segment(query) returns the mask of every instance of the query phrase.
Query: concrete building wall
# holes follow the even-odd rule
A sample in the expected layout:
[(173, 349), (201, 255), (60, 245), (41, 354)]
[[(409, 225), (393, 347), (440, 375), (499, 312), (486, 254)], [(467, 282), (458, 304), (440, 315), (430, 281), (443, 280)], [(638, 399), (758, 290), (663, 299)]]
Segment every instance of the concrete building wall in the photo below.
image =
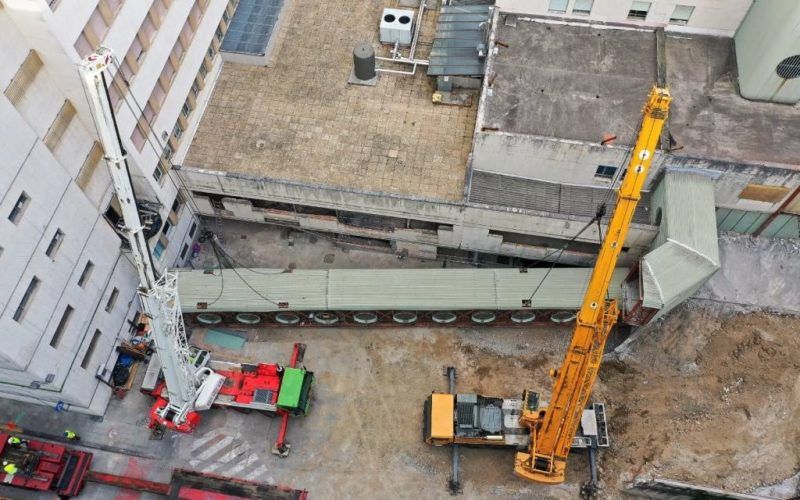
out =
[(750, 99), (795, 104), (800, 100), (800, 76), (795, 69), (795, 78), (782, 78), (777, 71), (777, 66), (785, 59), (793, 56), (800, 59), (800, 2), (792, 0), (760, 0), (755, 2), (737, 32), (735, 38), (739, 85), (742, 96)]
[[(165, 225), (148, 243), (159, 254), (155, 264), (160, 268), (183, 264), (198, 230), (192, 203), (179, 193), (179, 184), (170, 171), (171, 154), (190, 138), (200, 116), (196, 102), (207, 97), (221, 62), (218, 52), (222, 12), (233, 7), (225, 0), (149, 0), (145, 2), (5, 0), (0, 5), (0, 153), (4, 159), (0, 177), (0, 257), (4, 270), (4, 286), (0, 292), (0, 326), (6, 334), (0, 357), (0, 396), (53, 405), (60, 402), (82, 412), (102, 415), (111, 395), (110, 389), (94, 377), (98, 370), (108, 376), (115, 360), (114, 346), (129, 335), (129, 324), (140, 307), (136, 292), (138, 275), (105, 211), (112, 205), (113, 191), (76, 68), (80, 52), (93, 49), (81, 41), (103, 12), (105, 29), (91, 44), (109, 46), (124, 65), (129, 63), (128, 51), (141, 39), (144, 23), (157, 20), (146, 51), (141, 55), (117, 105), (118, 122), (138, 196), (157, 205)], [(132, 133), (137, 124), (145, 129), (150, 142), (138, 147)], [(33, 293), (26, 293), (34, 276), (39, 281)], [(163, 77), (167, 63), (173, 70), (169, 78)], [(23, 192), (26, 202), (15, 211)], [(112, 69), (107, 81), (112, 82), (116, 68)], [(154, 113), (141, 109), (154, 104)], [(163, 175), (153, 176), (157, 167)]]
[[(645, 20), (628, 18), (632, 4), (632, 0), (594, 0), (590, 2), (579, 0), (498, 0), (497, 5), (503, 11), (522, 14), (545, 15), (566, 18), (588, 18), (596, 21), (651, 26), (664, 26), (670, 31), (728, 36), (733, 36), (746, 14), (753, 0), (653, 0), (649, 2), (650, 7)], [(694, 10), (686, 24), (679, 24), (670, 21), (675, 11), (675, 6), (693, 6)], [(591, 10), (588, 15), (575, 10), (577, 2), (578, 7), (591, 3)], [(562, 4), (566, 6), (560, 13)]]
[[(564, 184), (594, 186), (608, 186), (610, 181), (595, 176), (598, 167), (602, 165), (615, 166), (622, 165), (627, 153), (627, 148), (603, 146), (586, 142), (562, 140), (535, 136), (492, 132), (477, 132), (475, 141), (472, 168), (481, 171)], [(715, 177), (716, 205), (722, 208), (760, 212), (771, 212), (777, 210), (792, 190), (800, 185), (800, 170), (787, 165), (783, 167), (703, 159), (658, 152), (654, 160), (645, 186), (647, 190), (664, 166), (706, 169)], [(744, 190), (749, 186), (762, 186), (778, 190), (778, 195), (769, 200), (749, 198)]]

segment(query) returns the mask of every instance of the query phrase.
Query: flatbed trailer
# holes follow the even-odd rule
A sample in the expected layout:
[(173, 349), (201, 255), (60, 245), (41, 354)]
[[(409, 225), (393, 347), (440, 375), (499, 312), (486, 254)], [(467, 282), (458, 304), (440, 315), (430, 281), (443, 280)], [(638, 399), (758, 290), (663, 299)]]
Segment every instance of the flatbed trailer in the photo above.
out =
[(7, 474), (0, 469), (0, 482), (19, 488), (44, 492), (51, 492), (62, 498), (70, 498), (78, 495), (85, 484), (86, 475), (92, 462), (93, 453), (70, 449), (60, 444), (34, 440), (22, 440), (22, 444), (14, 446), (8, 442), (12, 434), (0, 433), (0, 461), (12, 463), (18, 468), (18, 473), (11, 475)]
[(18, 434), (0, 433), (0, 459), (13, 463), (20, 469), (16, 474), (8, 475), (0, 470), (0, 483), (25, 490), (41, 492), (42, 497), (48, 493), (63, 498), (80, 497), (83, 488), (87, 482), (91, 482), (128, 490), (153, 494), (173, 499), (192, 500), (224, 500), (247, 499), (290, 500), (308, 500), (308, 491), (282, 485), (268, 484), (183, 469), (173, 469), (169, 483), (164, 483), (138, 478), (100, 472), (91, 470), (93, 453), (46, 441), (21, 439), (21, 445), (10, 445), (7, 439)]

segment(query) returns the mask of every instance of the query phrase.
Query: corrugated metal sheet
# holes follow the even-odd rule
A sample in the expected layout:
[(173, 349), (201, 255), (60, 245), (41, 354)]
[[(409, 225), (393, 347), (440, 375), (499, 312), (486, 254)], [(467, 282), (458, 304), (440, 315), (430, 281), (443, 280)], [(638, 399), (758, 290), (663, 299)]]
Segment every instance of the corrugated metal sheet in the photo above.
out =
[[(570, 215), (593, 217), (598, 207), (605, 198), (608, 188), (602, 187), (569, 185), (511, 176), (477, 170), (473, 172), (469, 201), (491, 205), (516, 207), (531, 210)], [(650, 224), (649, 208), (650, 204), (650, 192), (644, 191), (634, 216), (634, 223)], [(609, 197), (606, 221), (611, 217), (611, 209), (616, 200), (616, 193)]]
[(719, 269), (719, 251), (716, 226), (717, 222), (714, 207), (714, 190), (712, 178), (692, 171), (671, 170), (667, 172), (656, 190), (653, 209), (662, 213), (660, 232), (653, 244), (654, 249), (643, 257), (641, 269), (643, 286), (642, 297), (644, 307), (659, 309), (664, 313), (693, 294), (699, 287)]
[(488, 25), (491, 9), (490, 5), (457, 5), (442, 7), (439, 14), (434, 41), (429, 57), (429, 64), (427, 72), (428, 76), (483, 76), (485, 68), (484, 58), (478, 58), (478, 46), (482, 44), (486, 45), (488, 37)]
[(242, 269), (226, 269), (209, 274), (202, 270), (188, 271), (178, 271), (178, 281), (179, 295), (184, 312), (196, 312), (203, 309), (197, 303), (208, 303), (207, 311), (263, 312), (279, 310), (277, 303), (288, 302), (293, 310), (327, 310), (327, 293), (328, 275), (326, 270), (296, 270), (289, 272), (278, 269), (258, 269), (254, 270)]
[[(516, 269), (408, 269), (386, 270), (311, 270), (287, 272), (272, 269), (236, 270), (227, 269), (210, 275), (201, 270), (178, 271), (178, 286), (184, 312), (271, 312), (279, 309), (275, 302), (288, 302), (288, 309), (297, 311), (418, 310), (513, 310), (522, 308), (522, 300), (529, 298), (546, 274), (547, 269), (529, 269), (525, 274)], [(579, 309), (591, 269), (552, 269), (533, 300), (533, 309)], [(612, 298), (619, 298), (621, 294), (619, 286), (628, 269), (619, 269), (615, 272), (610, 294)], [(198, 307), (198, 303), (208, 303), (206, 308)]]

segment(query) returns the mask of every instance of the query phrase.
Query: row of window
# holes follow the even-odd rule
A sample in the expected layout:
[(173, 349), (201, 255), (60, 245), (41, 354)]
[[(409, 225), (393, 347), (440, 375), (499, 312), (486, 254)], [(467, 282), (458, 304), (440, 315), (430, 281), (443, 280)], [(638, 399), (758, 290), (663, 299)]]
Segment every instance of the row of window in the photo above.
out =
[[(633, 1), (629, 9), (627, 19), (645, 21), (652, 6), (652, 2), (644, 1)], [(695, 8), (696, 7), (688, 5), (676, 5), (670, 18), (670, 24), (687, 25)], [(575, 15), (590, 15), (594, 4), (594, 0), (573, 0), (571, 13)], [(549, 7), (550, 12), (562, 14), (567, 12), (570, 0), (550, 0)]]
[[(35, 295), (41, 285), (41, 281), (38, 277), (34, 276), (28, 286), (14, 313), (13, 318), (16, 322), (21, 322), (30, 306)], [(53, 348), (58, 348), (61, 340), (73, 316), (74, 309), (71, 305), (67, 305), (54, 331), (49, 344)], [(95, 330), (94, 334), (81, 363), (81, 367), (85, 369), (89, 364), (97, 342), (101, 334), (100, 330)], [(109, 313), (113, 310), (119, 295), (119, 290), (115, 287), (107, 299), (104, 310)]]
[[(193, 6), (156, 83), (144, 107), (130, 138), (135, 147), (141, 152), (152, 130), (152, 126), (168, 93), (175, 76), (179, 70), (184, 56), (190, 45), (208, 2), (204, 0), (197, 0)], [(153, 171), (153, 177), (158, 183), (162, 183), (169, 163), (188, 124), (188, 119), (196, 105), (196, 100), (204, 85), (206, 75), (210, 69), (230, 17), (233, 7), (229, 4), (205, 57), (201, 63), (198, 73), (170, 134), (165, 134), (166, 144), (161, 154), (162, 161), (158, 162)]]

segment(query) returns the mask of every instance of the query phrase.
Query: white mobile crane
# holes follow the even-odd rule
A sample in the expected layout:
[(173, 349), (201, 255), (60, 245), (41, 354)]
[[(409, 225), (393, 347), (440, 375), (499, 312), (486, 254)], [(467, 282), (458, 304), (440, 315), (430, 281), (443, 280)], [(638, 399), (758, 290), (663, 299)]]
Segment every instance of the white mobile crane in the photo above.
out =
[(177, 278), (175, 274), (166, 272), (160, 278), (156, 278), (149, 248), (144, 235), (125, 154), (119, 136), (115, 117), (108, 98), (105, 74), (113, 59), (112, 51), (102, 47), (81, 61), (79, 69), (101, 144), (105, 152), (105, 160), (110, 173), (124, 222), (124, 230), (139, 277), (139, 289), (143, 310), (151, 325), (150, 336), (161, 365), (168, 398), (160, 398), (150, 413), (156, 423), (179, 431), (191, 431), (200, 421), (196, 411), (210, 409), (226, 378), (205, 366), (198, 368), (190, 361), (192, 357), (186, 339), (181, 309), (177, 291)]
[[(191, 432), (200, 422), (199, 412), (217, 405), (280, 415), (283, 420), (274, 452), (285, 457), (289, 447), (285, 440), (288, 415), (304, 415), (310, 406), (310, 393), (314, 380), (313, 372), (296, 366), (302, 359), (305, 348), (303, 344), (295, 344), (290, 366), (273, 363), (244, 364), (213, 360), (208, 352), (188, 346), (177, 288), (177, 274), (166, 272), (157, 279), (141, 221), (124, 149), (121, 143), (116, 121), (107, 92), (105, 72), (114, 61), (112, 51), (102, 47), (79, 63), (79, 70), (119, 203), (124, 224), (121, 231), (127, 239), (139, 277), (139, 292), (144, 312), (150, 323), (150, 338), (157, 356), (151, 359), (148, 374), (153, 373), (152, 387), (143, 385), (143, 391), (157, 398), (150, 412), (150, 428)], [(163, 382), (159, 382), (158, 373), (163, 373)]]

